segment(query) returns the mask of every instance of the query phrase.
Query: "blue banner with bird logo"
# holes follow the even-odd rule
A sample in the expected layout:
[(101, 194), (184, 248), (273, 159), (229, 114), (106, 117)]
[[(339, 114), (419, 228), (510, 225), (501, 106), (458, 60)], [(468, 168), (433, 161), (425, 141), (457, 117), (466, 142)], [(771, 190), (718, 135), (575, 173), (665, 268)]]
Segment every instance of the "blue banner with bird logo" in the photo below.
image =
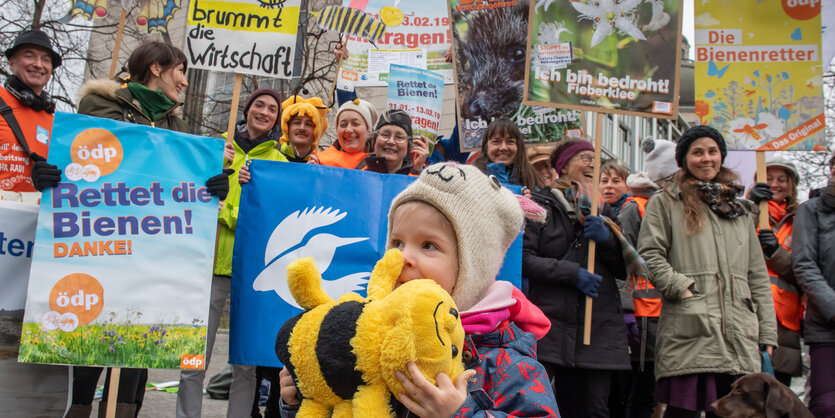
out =
[[(334, 299), (347, 292), (356, 292), (365, 296), (365, 286), (375, 264), (385, 252), (390, 202), (416, 178), (409, 176), (384, 174), (315, 165), (256, 160), (250, 160), (251, 181), (243, 186), (234, 246), (230, 330), (230, 363), (282, 367), (275, 353), (276, 335), (285, 321), (302, 312), (287, 287), (286, 270), (288, 264), (301, 257), (313, 257), (322, 278), (322, 289)], [(510, 249), (498, 278), (509, 281), (518, 287), (521, 279), (521, 233)]]

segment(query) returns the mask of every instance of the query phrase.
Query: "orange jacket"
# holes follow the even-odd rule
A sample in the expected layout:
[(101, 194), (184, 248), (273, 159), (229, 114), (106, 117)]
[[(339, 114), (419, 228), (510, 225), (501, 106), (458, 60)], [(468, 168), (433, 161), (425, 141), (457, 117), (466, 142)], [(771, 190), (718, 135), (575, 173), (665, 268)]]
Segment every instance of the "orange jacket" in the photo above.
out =
[[(771, 282), (771, 289), (777, 318), (780, 324), (789, 329), (796, 332), (800, 332), (800, 321), (803, 315), (800, 291), (796, 286), (782, 279), (767, 263), (768, 272)], [(791, 252), (791, 242), (793, 227), (793, 218), (787, 215), (787, 219), (771, 227), (778, 227), (775, 234), (781, 246), (787, 251)]]
[(323, 151), (317, 152), (316, 154), (321, 165), (353, 169), (357, 167), (369, 153), (362, 152), (350, 153), (338, 149), (333, 145)]
[[(5, 118), (0, 117), (0, 190), (19, 192), (31, 192), (35, 191), (31, 178), (31, 170), (32, 164), (28, 156), (20, 145), (13, 132), (7, 123)], [(23, 104), (0, 85), (0, 95), (5, 103), (11, 108), (14, 116), (20, 126), (26, 141), (31, 151), (45, 158), (47, 157), (53, 121), (53, 115), (45, 111), (35, 111)]]

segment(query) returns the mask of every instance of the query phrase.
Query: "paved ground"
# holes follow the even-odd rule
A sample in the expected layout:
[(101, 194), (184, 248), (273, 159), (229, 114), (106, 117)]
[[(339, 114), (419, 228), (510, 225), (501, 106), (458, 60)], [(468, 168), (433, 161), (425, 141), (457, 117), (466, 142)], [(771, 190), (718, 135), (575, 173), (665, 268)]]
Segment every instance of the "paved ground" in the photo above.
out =
[[(158, 391), (147, 391), (142, 408), (139, 415), (140, 418), (159, 418), (174, 417), (176, 408), (176, 394)], [(212, 360), (207, 371), (204, 387), (210, 377), (219, 372), (227, 364), (228, 354), (228, 346), (229, 336), (227, 330), (219, 330), (216, 339)], [(202, 415), (203, 418), (226, 418), (227, 400), (212, 400), (208, 395), (204, 395)], [(158, 383), (179, 380), (179, 370), (150, 369), (149, 374), (149, 382)], [(92, 417), (97, 417), (98, 400), (94, 405)], [(99, 385), (103, 384), (103, 374)]]

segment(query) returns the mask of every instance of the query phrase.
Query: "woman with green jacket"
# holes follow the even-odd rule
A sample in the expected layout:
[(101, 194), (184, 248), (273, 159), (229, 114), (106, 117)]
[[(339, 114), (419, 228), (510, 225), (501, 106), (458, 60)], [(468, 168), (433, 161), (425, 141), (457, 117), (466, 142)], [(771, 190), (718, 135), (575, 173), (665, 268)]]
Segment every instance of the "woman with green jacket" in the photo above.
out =
[(697, 126), (686, 131), (676, 145), (676, 161), (680, 168), (667, 188), (650, 199), (638, 240), (638, 250), (650, 269), (653, 284), (662, 294), (663, 302), (656, 345), (656, 401), (668, 404), (664, 417), (693, 417), (693, 411), (705, 410), (708, 417), (714, 416), (710, 403), (730, 392), (731, 383), (740, 375), (761, 372), (760, 344), (770, 352), (777, 343), (776, 321), (769, 279), (750, 211), (750, 202), (736, 198), (743, 188), (736, 185), (737, 175), (721, 165), (727, 153), (724, 139), (719, 132), (709, 126)]
[[(125, 80), (92, 80), (82, 86), (77, 113), (182, 132), (189, 132), (188, 125), (180, 116), (179, 96), (188, 85), (186, 80), (187, 60), (182, 50), (163, 42), (146, 42), (136, 48), (128, 59), (127, 68), (130, 77)], [(117, 417), (138, 416), (144, 397), (148, 369), (124, 368), (120, 374), (116, 413)], [(73, 370), (73, 381), (72, 404), (66, 417), (89, 417), (94, 395), (102, 368), (75, 366)], [(228, 171), (210, 178), (206, 183), (209, 192), (223, 200), (228, 192)], [(110, 373), (108, 369), (102, 401), (99, 406), (100, 417), (106, 409)]]

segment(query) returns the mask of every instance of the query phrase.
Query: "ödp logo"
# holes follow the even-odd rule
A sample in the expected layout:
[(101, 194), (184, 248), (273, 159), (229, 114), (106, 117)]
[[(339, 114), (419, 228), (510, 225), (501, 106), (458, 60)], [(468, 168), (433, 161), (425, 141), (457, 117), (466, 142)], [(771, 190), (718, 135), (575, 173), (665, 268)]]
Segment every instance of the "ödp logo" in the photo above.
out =
[(107, 130), (99, 128), (92, 128), (83, 131), (76, 136), (72, 143), (70, 151), (73, 162), (67, 165), (65, 172), (69, 180), (76, 181), (83, 179), (89, 182), (94, 182), (100, 177), (114, 172), (119, 166), (123, 158), (123, 150), (120, 142), (116, 136)]
[(781, 0), (782, 7), (785, 13), (792, 18), (798, 20), (807, 20), (813, 18), (819, 14), (821, 10), (821, 5), (820, 0)]
[(204, 355), (186, 354), (182, 354), (180, 368), (183, 369), (204, 369)]
[[(91, 276), (83, 273), (72, 273), (60, 279), (53, 287), (50, 293), (49, 300), (50, 309), (60, 316), (54, 329), (59, 327), (65, 331), (71, 331), (78, 326), (90, 323), (101, 313), (103, 306), (103, 288), (98, 280)], [(45, 328), (49, 328), (53, 326), (51, 322), (57, 320), (52, 320)], [(55, 317), (51, 314), (50, 318)]]

